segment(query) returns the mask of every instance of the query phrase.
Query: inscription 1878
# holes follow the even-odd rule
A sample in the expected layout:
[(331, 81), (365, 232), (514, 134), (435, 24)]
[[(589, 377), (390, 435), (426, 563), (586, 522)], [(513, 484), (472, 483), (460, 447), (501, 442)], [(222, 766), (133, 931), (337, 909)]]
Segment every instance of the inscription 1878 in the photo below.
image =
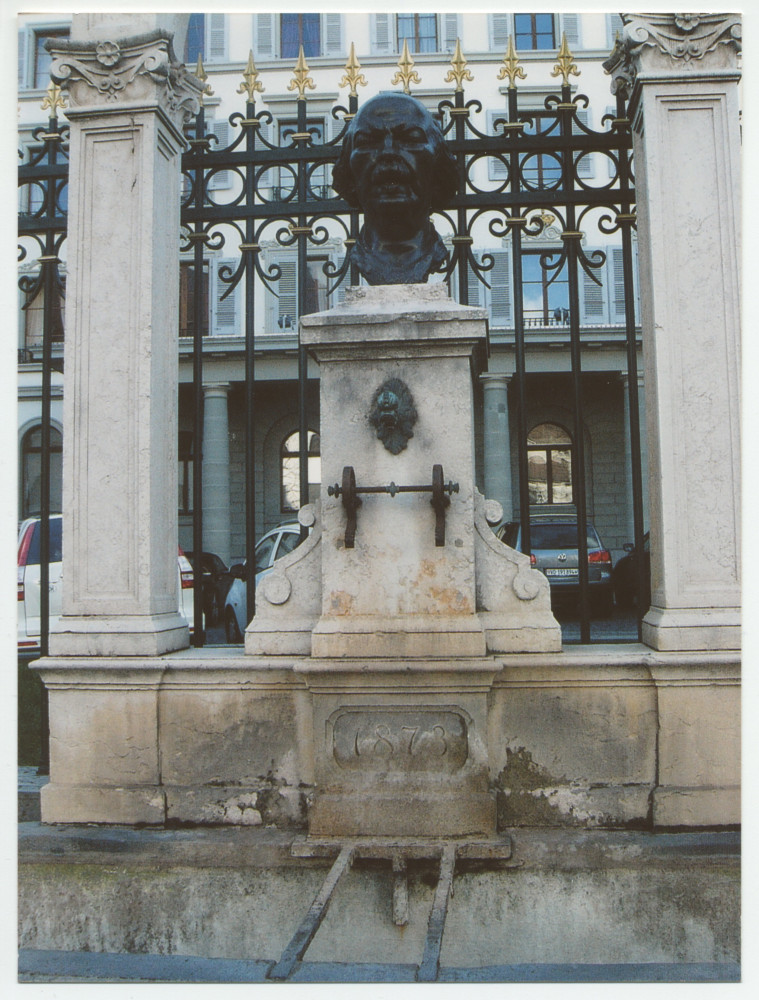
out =
[(342, 768), (370, 771), (426, 771), (442, 773), (451, 773), (463, 767), (468, 755), (467, 728), (465, 718), (456, 711), (422, 709), (416, 710), (399, 709), (373, 710), (360, 709), (343, 711), (334, 719), (332, 729), (332, 753), (337, 764)]

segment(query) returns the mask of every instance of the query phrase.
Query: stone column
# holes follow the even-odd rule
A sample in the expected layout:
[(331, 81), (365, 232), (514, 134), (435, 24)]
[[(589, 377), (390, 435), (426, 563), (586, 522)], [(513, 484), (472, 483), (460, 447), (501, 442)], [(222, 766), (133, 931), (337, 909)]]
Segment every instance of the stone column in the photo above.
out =
[(624, 38), (607, 63), (615, 88), (626, 87), (633, 126), (640, 252), (642, 318), (649, 454), (652, 605), (643, 622), (643, 641), (658, 650), (738, 649), (740, 636), (739, 422), (740, 406), (740, 148), (737, 62), (741, 31), (738, 14), (625, 14)]
[(496, 500), (502, 505), (504, 520), (510, 520), (513, 512), (508, 399), (508, 387), (512, 376), (504, 374), (486, 374), (481, 376), (483, 388), (484, 412), (484, 476), (485, 494), (488, 499)]
[[(632, 467), (629, 392), (629, 375), (621, 372), (620, 379), (623, 390), (624, 445), (625, 453), (625, 487), (626, 509), (625, 519), (626, 541), (634, 541), (633, 505), (632, 500)], [(643, 516), (644, 529), (648, 527), (649, 519), (648, 488), (648, 454), (645, 415), (645, 390), (643, 377), (639, 374), (637, 378), (639, 411), (640, 417), (640, 440)]]
[(228, 565), (230, 557), (230, 471), (228, 417), (228, 396), (230, 384), (204, 385), (203, 438), (203, 493), (203, 528), (204, 550), (217, 554)]
[(155, 655), (188, 645), (188, 628), (178, 613), (177, 526), (177, 482), (178, 272), (180, 154), (185, 144), (181, 125), (197, 108), (201, 84), (177, 62), (172, 45), (173, 28), (183, 29), (187, 15), (74, 15), (70, 41), (55, 42), (52, 75), (67, 91), (71, 126), (69, 204), (69, 265), (65, 356), (66, 390), (64, 404), (64, 569), (63, 614), (58, 633), (50, 636), (51, 653), (59, 655)]

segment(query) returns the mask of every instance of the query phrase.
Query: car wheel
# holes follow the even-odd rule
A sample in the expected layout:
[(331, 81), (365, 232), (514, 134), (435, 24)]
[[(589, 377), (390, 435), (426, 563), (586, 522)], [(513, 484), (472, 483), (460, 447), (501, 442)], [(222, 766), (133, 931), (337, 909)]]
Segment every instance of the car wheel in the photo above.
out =
[(237, 644), (242, 643), (243, 639), (236, 618), (235, 614), (232, 608), (228, 608), (225, 617), (225, 624), (226, 640), (228, 644)]

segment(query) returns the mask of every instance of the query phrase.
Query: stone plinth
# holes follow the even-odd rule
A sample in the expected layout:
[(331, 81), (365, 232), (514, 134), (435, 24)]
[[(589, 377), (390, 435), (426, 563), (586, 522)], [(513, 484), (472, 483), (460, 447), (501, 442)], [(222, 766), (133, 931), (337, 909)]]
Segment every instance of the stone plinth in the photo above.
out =
[(495, 798), (489, 786), (487, 735), (488, 699), (497, 665), (492, 659), (425, 661), (423, 665), (375, 659), (341, 662), (338, 668), (332, 660), (309, 659), (296, 665), (295, 671), (305, 677), (313, 703), (313, 747), (315, 798), (309, 813), (309, 831), (312, 836), (488, 836), (495, 833)]

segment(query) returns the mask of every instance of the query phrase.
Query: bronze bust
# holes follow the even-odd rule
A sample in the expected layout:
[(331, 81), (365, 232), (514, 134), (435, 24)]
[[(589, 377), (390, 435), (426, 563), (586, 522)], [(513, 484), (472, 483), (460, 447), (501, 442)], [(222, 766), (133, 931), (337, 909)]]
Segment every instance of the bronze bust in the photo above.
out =
[(431, 211), (444, 208), (457, 191), (456, 164), (447, 149), (439, 126), (420, 102), (405, 93), (395, 92), (376, 96), (363, 105), (349, 125), (340, 155), (333, 172), (333, 188), (353, 207), (362, 208), (365, 223), (351, 252), (359, 271), (371, 285), (425, 282), (431, 272), (441, 270), (447, 259), (447, 252), (429, 217)]

